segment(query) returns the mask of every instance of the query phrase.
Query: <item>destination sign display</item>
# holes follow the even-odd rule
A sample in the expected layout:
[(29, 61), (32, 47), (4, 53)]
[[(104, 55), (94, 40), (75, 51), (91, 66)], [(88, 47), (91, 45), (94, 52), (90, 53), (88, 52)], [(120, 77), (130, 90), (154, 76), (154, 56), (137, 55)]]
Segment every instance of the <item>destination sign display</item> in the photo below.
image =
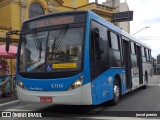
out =
[(27, 21), (29, 22), (24, 23), (23, 28), (23, 30), (30, 29), (40, 28), (44, 27), (53, 26), (66, 24), (81, 23), (85, 22), (85, 14), (78, 14), (74, 15), (66, 15), (52, 16), (48, 16), (44, 18), (40, 18), (32, 21)]
[(35, 23), (33, 24), (35, 24), (37, 28), (49, 26), (55, 25), (68, 24), (74, 23), (74, 16), (60, 16), (62, 17), (54, 18), (44, 19), (35, 21)]

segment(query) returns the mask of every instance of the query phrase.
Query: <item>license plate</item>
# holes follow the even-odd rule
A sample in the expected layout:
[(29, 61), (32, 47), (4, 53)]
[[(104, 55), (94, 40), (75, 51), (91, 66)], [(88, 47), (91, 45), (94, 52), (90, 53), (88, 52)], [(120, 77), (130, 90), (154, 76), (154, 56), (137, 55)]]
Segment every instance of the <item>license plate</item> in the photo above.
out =
[(47, 103), (49, 103), (53, 101), (52, 97), (40, 97), (40, 102)]

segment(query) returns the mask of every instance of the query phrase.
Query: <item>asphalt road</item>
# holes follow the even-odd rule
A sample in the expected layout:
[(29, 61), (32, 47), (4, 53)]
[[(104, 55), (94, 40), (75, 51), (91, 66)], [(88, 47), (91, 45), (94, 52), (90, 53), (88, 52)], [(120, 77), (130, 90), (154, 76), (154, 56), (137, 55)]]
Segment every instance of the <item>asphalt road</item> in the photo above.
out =
[[(97, 119), (116, 120), (116, 119), (123, 120), (127, 120), (130, 118), (117, 118), (118, 114), (122, 116), (131, 116), (133, 117), (129, 120), (135, 119), (136, 115), (144, 115), (153, 113), (153, 115), (158, 114), (160, 117), (160, 76), (154, 76), (150, 82), (149, 80), (149, 84), (147, 88), (148, 89), (144, 89), (140, 88), (123, 96), (120, 101), (118, 105), (114, 106), (111, 106), (109, 102), (107, 102), (101, 105), (97, 106), (68, 106), (60, 105), (38, 104), (22, 103), (15, 105), (9, 106), (4, 108), (0, 108), (0, 111), (9, 111), (28, 112), (37, 112), (42, 113), (43, 118), (45, 116), (43, 115), (53, 116), (45, 119), (49, 120), (54, 118), (53, 117), (60, 120), (63, 119), (67, 120), (68, 119), (72, 119), (69, 117), (73, 117), (79, 119)], [(151, 116), (153, 117), (148, 117), (149, 119), (153, 118), (160, 119), (155, 116), (156, 117)], [(138, 120), (146, 118), (147, 117), (142, 118), (142, 117), (137, 118), (140, 119)], [(21, 118), (11, 118), (15, 120)], [(158, 113), (156, 112), (159, 111)], [(28, 118), (23, 118), (26, 119)]]

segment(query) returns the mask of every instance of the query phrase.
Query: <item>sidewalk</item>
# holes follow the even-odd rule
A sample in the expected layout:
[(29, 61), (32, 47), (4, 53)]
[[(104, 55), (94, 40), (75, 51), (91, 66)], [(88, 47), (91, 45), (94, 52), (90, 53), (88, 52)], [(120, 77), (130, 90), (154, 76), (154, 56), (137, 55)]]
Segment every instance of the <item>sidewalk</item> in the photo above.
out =
[(6, 107), (20, 103), (20, 100), (19, 102), (18, 98), (16, 94), (11, 95), (13, 96), (7, 97), (2, 97), (0, 93), (0, 108), (2, 108)]
[[(15, 83), (12, 77), (12, 81), (10, 81), (9, 76), (6, 76), (5, 78), (6, 82), (7, 83), (2, 84), (2, 79), (0, 76), (0, 108), (3, 107), (10, 106), (12, 104), (18, 103), (19, 102), (17, 94), (15, 88)], [(15, 94), (8, 95), (5, 97), (3, 96), (2, 98), (2, 90), (4, 86), (3, 85), (5, 84), (5, 92), (8, 93), (13, 93)]]
[(0, 94), (0, 100), (0, 104), (2, 104), (13, 101), (18, 100), (18, 98), (16, 94), (14, 94), (8, 97), (2, 97), (1, 95), (3, 94)]

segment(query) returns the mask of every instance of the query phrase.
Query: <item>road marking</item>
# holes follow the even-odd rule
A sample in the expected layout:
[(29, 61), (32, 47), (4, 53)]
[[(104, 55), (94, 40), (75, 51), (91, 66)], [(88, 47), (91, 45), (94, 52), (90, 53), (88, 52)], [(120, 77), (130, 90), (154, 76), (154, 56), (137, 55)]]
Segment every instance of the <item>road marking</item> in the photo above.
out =
[(15, 101), (11, 101), (6, 103), (0, 104), (0, 108), (9, 106), (14, 105), (20, 103), (20, 101), (18, 100), (13, 100)]
[(148, 84), (148, 86), (160, 86), (160, 84)]

